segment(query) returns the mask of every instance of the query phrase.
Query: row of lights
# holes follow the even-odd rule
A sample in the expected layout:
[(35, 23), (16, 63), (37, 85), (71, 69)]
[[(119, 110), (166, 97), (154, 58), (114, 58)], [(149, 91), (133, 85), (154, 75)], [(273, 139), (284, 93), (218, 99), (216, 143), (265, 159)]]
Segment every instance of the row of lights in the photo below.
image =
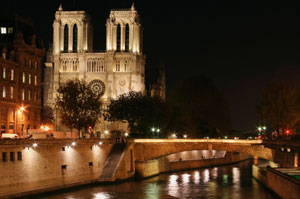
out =
[[(177, 138), (177, 136), (175, 132), (174, 134), (173, 132), (172, 137)], [(187, 138), (188, 137), (186, 133), (185, 135), (184, 133), (183, 138)]]
[[(73, 147), (74, 147), (78, 144), (74, 141), (72, 141), (70, 145)], [(37, 143), (33, 143), (32, 146), (34, 148), (35, 148), (39, 145)], [(99, 145), (102, 145), (104, 143), (100, 141), (101, 142), (96, 143)]]

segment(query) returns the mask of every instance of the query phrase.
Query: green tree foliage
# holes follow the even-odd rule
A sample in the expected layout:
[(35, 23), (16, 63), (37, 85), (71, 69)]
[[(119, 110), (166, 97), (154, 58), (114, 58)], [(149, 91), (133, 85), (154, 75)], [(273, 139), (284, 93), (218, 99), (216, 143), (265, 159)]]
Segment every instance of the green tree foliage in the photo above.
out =
[(127, 122), (130, 130), (130, 135), (133, 137), (151, 137), (151, 127), (161, 128), (161, 133), (163, 133), (164, 126), (165, 112), (165, 104), (158, 98), (148, 96), (144, 95), (140, 92), (133, 92), (133, 91), (128, 94), (124, 94), (119, 96), (118, 100), (112, 100), (105, 114), (104, 113), (104, 118), (109, 121), (118, 121)]
[(257, 106), (257, 113), (260, 118), (262, 123), (268, 126), (271, 131), (276, 130), (280, 128), (289, 129), (294, 129), (294, 130), (298, 127), (300, 119), (300, 94), (299, 89), (293, 86), (281, 83), (272, 83), (267, 86), (264, 90), (262, 95), (261, 102)]
[(168, 128), (178, 133), (186, 133), (190, 137), (198, 137), (203, 138), (204, 136), (215, 137), (227, 134), (231, 128), (231, 123), (228, 105), (224, 97), (215, 86), (211, 80), (204, 76), (196, 76), (185, 79), (181, 82), (173, 89), (168, 97), (168, 102), (171, 107), (171, 113), (169, 113), (169, 121)]
[(88, 87), (84, 81), (76, 80), (71, 80), (73, 81), (68, 81), (60, 86), (57, 91), (58, 93), (56, 100), (56, 105), (59, 116), (62, 124), (71, 129), (77, 129), (80, 134), (80, 129), (86, 129), (90, 126), (94, 127), (96, 123), (101, 115), (101, 106), (102, 104), (100, 100), (101, 96), (95, 93)]

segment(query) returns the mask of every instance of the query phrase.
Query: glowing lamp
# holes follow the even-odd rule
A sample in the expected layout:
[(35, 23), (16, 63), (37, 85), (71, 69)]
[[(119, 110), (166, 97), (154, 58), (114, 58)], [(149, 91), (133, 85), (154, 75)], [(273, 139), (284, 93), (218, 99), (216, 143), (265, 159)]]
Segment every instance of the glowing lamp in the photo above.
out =
[(76, 146), (76, 142), (73, 141), (71, 144), (72, 146)]
[(110, 132), (107, 130), (105, 130), (104, 133), (107, 134)]
[(34, 147), (34, 148), (38, 146), (38, 144), (37, 143), (33, 143), (32, 147)]

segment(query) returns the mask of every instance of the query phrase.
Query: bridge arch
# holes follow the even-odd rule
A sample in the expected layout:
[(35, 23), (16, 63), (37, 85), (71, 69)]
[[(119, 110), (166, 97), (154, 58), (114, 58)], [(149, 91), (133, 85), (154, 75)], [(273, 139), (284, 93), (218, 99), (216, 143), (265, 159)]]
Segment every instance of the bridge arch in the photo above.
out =
[(252, 156), (258, 156), (258, 157), (272, 161), (274, 161), (272, 149), (263, 147), (261, 140), (242, 140), (220, 139), (137, 139), (133, 140), (134, 144), (135, 154), (136, 161), (146, 161), (162, 157), (168, 155), (176, 153), (185, 151), (200, 150), (212, 150), (232, 152), (238, 152), (248, 154)]

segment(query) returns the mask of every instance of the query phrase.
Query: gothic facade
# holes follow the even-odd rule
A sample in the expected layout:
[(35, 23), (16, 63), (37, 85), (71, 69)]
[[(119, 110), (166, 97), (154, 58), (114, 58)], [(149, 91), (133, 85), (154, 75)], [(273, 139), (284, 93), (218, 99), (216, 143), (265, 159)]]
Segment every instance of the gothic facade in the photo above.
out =
[[(55, 15), (55, 19), (53, 23), (53, 47), (51, 52), (48, 52), (45, 71), (44, 100), (45, 105), (54, 106), (56, 95), (56, 90), (61, 83), (74, 79), (84, 79), (94, 91), (100, 93), (104, 104), (108, 104), (111, 99), (116, 99), (119, 95), (133, 91), (145, 92), (145, 59), (142, 48), (142, 28), (139, 16), (133, 4), (130, 9), (115, 10), (111, 10), (109, 17), (106, 22), (106, 52), (93, 52), (93, 29), (89, 15), (84, 11), (64, 11), (61, 5)], [(102, 122), (102, 126), (98, 126), (96, 130), (103, 132), (107, 128), (111, 129), (116, 127), (109, 126), (110, 124)], [(58, 121), (57, 130), (61, 130), (60, 126)]]

